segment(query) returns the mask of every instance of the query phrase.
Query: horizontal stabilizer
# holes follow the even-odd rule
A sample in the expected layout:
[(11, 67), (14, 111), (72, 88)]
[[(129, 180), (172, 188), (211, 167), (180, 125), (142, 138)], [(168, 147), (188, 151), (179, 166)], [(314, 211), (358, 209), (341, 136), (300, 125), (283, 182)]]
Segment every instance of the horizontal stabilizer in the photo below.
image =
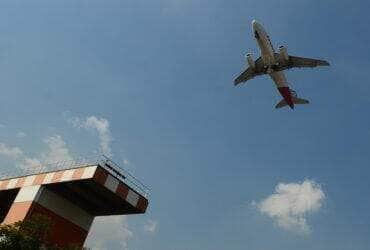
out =
[(292, 97), (293, 103), (296, 104), (309, 104), (309, 101), (305, 99), (303, 99), (296, 97)]
[(286, 99), (282, 99), (275, 107), (277, 109), (281, 108), (288, 105), (286, 101), (284, 100)]
[[(294, 104), (309, 104), (309, 101), (307, 100), (295, 97), (292, 97), (292, 100)], [(274, 107), (278, 109), (284, 107), (288, 105), (286, 101), (285, 100), (285, 99), (282, 100)]]

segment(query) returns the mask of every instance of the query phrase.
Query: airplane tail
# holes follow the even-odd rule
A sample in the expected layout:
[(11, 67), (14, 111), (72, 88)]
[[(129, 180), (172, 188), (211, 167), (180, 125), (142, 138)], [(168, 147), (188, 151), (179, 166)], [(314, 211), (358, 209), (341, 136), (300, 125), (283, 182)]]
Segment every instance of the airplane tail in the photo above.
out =
[[(294, 104), (309, 104), (309, 101), (307, 100), (292, 96), (292, 100)], [(288, 105), (286, 101), (285, 100), (285, 99), (282, 100), (274, 107), (278, 109), (284, 107)]]

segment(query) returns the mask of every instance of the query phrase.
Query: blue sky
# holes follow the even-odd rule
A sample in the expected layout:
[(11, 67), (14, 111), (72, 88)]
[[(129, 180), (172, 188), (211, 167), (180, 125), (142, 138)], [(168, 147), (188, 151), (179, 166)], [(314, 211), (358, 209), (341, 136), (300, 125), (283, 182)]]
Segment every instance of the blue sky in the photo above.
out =
[[(366, 249), (370, 244), (369, 188), (370, 132), (368, 109), (370, 102), (370, 88), (367, 71), (369, 67), (370, 37), (368, 31), (370, 2), (362, 0), (345, 1), (237, 0), (233, 1), (207, 0), (52, 1), (2, 1), (0, 5), (0, 143), (9, 147), (17, 147), (30, 158), (45, 156), (51, 138), (57, 138), (72, 157), (91, 154), (99, 150), (101, 133), (72, 127), (69, 119), (94, 117), (108, 121), (113, 157), (117, 162), (129, 161), (126, 167), (151, 188), (150, 206), (147, 215), (130, 216), (119, 221), (120, 234), (104, 245), (108, 249), (156, 249), (160, 250), (249, 249), (253, 250), (276, 249)], [(274, 106), (281, 98), (268, 77), (257, 78), (240, 87), (233, 87), (233, 80), (245, 67), (244, 55), (251, 51), (257, 58), (259, 51), (251, 33), (252, 19), (258, 19), (269, 33), (274, 45), (285, 45), (291, 55), (322, 58), (332, 62), (330, 68), (287, 71), (287, 78), (300, 97), (310, 99), (311, 105), (275, 111)], [(301, 183), (305, 180), (313, 180), (325, 194), (321, 207), (304, 216), (312, 231), (303, 235), (286, 230), (252, 204), (272, 195), (278, 183)], [(9, 157), (1, 156), (1, 171), (11, 170), (16, 165)], [(156, 224), (155, 230), (144, 230), (148, 222)], [(110, 228), (108, 223), (100, 228)], [(18, 136), (21, 131), (27, 136)]]

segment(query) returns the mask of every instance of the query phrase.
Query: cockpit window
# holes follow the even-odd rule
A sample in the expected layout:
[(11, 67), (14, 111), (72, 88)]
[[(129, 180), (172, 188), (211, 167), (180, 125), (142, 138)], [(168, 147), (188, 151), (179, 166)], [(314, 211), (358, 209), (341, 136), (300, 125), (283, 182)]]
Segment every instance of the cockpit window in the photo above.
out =
[(255, 31), (255, 38), (259, 39), (259, 35), (257, 31)]

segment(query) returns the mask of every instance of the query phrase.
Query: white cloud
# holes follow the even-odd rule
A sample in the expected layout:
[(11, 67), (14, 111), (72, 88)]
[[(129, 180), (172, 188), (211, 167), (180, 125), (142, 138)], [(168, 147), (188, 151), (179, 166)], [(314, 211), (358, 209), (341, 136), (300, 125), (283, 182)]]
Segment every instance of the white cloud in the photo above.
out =
[(28, 158), (20, 148), (16, 147), (12, 147), (7, 145), (3, 143), (0, 143), (0, 155), (8, 158), (14, 161), (15, 161), (15, 165), (21, 168), (31, 167), (35, 167), (40, 165), (40, 161), (38, 159), (34, 158)]
[(71, 156), (66, 144), (63, 139), (60, 135), (55, 135), (45, 138), (44, 142), (47, 146), (47, 150), (43, 152), (37, 157), (30, 157), (25, 154), (20, 148), (16, 147), (11, 147), (3, 143), (0, 143), (0, 155), (9, 158), (14, 161), (16, 166), (25, 169), (31, 167), (37, 167), (45, 164), (73, 160), (72, 156)]
[(38, 167), (42, 165), (42, 162), (37, 158), (29, 158), (28, 157), (24, 158), (21, 162), (17, 164), (17, 166), (23, 169), (29, 168), (33, 168)]
[(110, 125), (108, 120), (104, 118), (99, 118), (95, 116), (90, 116), (85, 119), (81, 119), (77, 117), (75, 117), (71, 119), (69, 119), (69, 121), (74, 127), (83, 128), (89, 130), (96, 130), (99, 136), (100, 142), (100, 152), (109, 157), (113, 156), (111, 148), (111, 143), (113, 139), (109, 128)]
[(154, 221), (152, 220), (150, 218), (144, 226), (144, 230), (147, 232), (153, 233), (155, 232), (157, 228), (157, 223), (158, 225), (157, 221)]
[(23, 138), (27, 136), (27, 134), (22, 131), (19, 131), (16, 136), (18, 138)]
[(320, 185), (311, 180), (306, 180), (301, 183), (279, 183), (275, 188), (275, 192), (258, 203), (254, 203), (259, 211), (273, 219), (276, 224), (283, 229), (301, 234), (310, 234), (311, 229), (307, 222), (306, 216), (311, 213), (319, 210), (322, 205), (325, 195)]
[(69, 161), (73, 160), (72, 156), (71, 156), (66, 144), (62, 137), (59, 135), (54, 135), (49, 137), (44, 140), (44, 143), (46, 143), (48, 147), (47, 151), (42, 153), (41, 156), (41, 161), (44, 163), (52, 163), (64, 161)]
[(0, 155), (7, 157), (13, 160), (16, 160), (23, 156), (23, 152), (20, 148), (16, 147), (12, 147), (7, 145), (3, 143), (0, 143)]
[(133, 237), (133, 233), (128, 227), (126, 216), (110, 216), (108, 217), (99, 217), (95, 219), (85, 244), (88, 247), (90, 247), (95, 250), (116, 249), (128, 250), (128, 243)]

